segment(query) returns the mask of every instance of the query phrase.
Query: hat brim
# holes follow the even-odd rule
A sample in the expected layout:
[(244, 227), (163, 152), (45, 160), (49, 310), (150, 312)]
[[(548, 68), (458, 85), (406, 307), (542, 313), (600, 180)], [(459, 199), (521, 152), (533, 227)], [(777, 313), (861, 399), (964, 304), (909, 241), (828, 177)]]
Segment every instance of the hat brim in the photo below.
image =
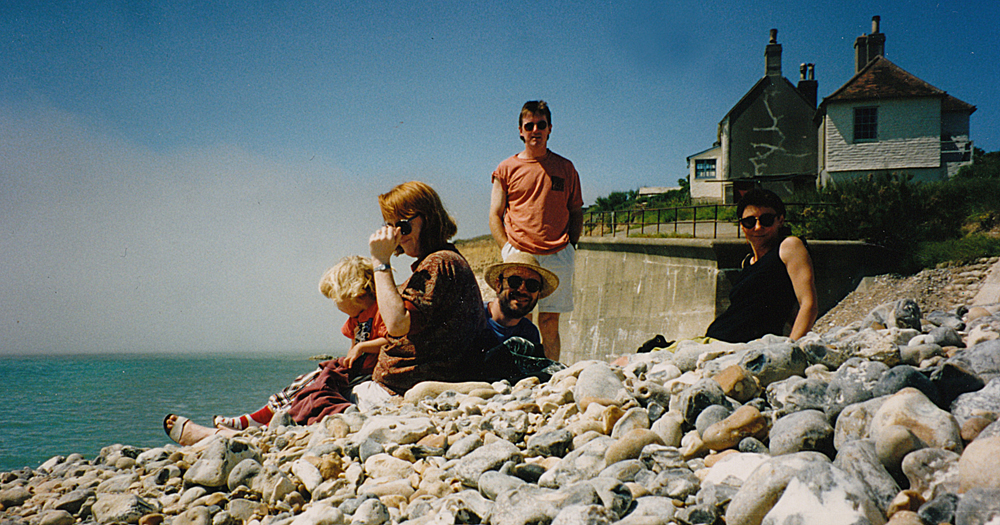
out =
[(552, 272), (542, 267), (516, 262), (502, 263), (495, 264), (487, 268), (484, 274), (484, 278), (487, 283), (494, 291), (499, 292), (499, 276), (507, 269), (515, 267), (519, 267), (527, 269), (537, 273), (541, 278), (542, 284), (542, 288), (539, 292), (539, 299), (546, 297), (552, 294), (560, 284), (557, 276)]

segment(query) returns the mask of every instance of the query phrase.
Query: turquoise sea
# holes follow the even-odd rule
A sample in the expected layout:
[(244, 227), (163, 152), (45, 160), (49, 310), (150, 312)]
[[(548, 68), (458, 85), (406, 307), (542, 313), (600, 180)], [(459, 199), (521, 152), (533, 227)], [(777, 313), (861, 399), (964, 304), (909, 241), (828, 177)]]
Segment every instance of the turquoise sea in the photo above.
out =
[(255, 410), (265, 403), (268, 396), (284, 387), (295, 377), (316, 367), (309, 354), (289, 354), (265, 356), (228, 355), (134, 355), (121, 355), (0, 357), (0, 464), (0, 473), (28, 466), (33, 468), (55, 455), (83, 454), (87, 459), (94, 459), (103, 447), (117, 443), (145, 447), (161, 446), (170, 441), (162, 429), (162, 420), (169, 411), (186, 416), (201, 424), (210, 425), (213, 414), (235, 415)]

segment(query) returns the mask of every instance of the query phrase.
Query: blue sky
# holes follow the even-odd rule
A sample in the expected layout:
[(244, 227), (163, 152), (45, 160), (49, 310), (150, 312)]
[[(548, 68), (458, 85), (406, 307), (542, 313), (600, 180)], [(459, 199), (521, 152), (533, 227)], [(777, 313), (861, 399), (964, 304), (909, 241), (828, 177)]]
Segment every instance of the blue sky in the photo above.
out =
[(673, 184), (685, 174), (685, 158), (712, 145), (719, 120), (764, 73), (764, 50), (770, 28), (778, 28), (785, 76), (796, 82), (800, 62), (815, 62), (820, 97), (829, 95), (853, 75), (853, 38), (870, 31), (872, 15), (880, 15), (888, 59), (927, 82), (979, 108), (971, 118), (972, 140), (987, 152), (1000, 149), (998, 6), (993, 2), (789, 2), (416, 2), (138, 2), (89, 0), (85, 2), (0, 2), (0, 33), (6, 38), (0, 60), (0, 354), (145, 351), (325, 351), (347, 345), (338, 330), (345, 318), (316, 289), (321, 273), (345, 254), (367, 254), (367, 237), (380, 222), (375, 196), (403, 180), (423, 179), (436, 187), (459, 224), (459, 239), (486, 234), (490, 173), (500, 160), (518, 151), (517, 114), (524, 100), (543, 98), (554, 111), (550, 147), (576, 163), (587, 203), (612, 191)]

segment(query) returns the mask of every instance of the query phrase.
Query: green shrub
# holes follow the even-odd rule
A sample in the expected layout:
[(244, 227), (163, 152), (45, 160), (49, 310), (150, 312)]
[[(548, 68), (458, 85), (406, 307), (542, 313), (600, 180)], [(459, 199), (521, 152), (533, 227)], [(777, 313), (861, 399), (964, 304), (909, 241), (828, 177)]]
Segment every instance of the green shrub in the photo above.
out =
[(924, 268), (934, 267), (941, 263), (948, 262), (954, 262), (960, 264), (969, 264), (982, 257), (1000, 256), (1000, 239), (981, 234), (974, 234), (958, 239), (952, 239), (941, 241), (932, 241), (920, 243), (919, 247), (915, 256), (915, 261), (919, 267)]

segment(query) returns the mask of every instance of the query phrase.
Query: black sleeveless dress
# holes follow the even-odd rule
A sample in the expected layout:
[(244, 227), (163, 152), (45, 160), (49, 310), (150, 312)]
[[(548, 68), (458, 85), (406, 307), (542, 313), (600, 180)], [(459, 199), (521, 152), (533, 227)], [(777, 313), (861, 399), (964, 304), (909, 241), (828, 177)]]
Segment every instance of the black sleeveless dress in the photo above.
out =
[(766, 334), (782, 335), (786, 324), (797, 303), (794, 289), (786, 268), (779, 255), (780, 240), (775, 247), (753, 264), (748, 264), (751, 255), (746, 260), (729, 295), (730, 307), (715, 319), (706, 332), (706, 336), (720, 340), (735, 343), (747, 342), (758, 339)]

